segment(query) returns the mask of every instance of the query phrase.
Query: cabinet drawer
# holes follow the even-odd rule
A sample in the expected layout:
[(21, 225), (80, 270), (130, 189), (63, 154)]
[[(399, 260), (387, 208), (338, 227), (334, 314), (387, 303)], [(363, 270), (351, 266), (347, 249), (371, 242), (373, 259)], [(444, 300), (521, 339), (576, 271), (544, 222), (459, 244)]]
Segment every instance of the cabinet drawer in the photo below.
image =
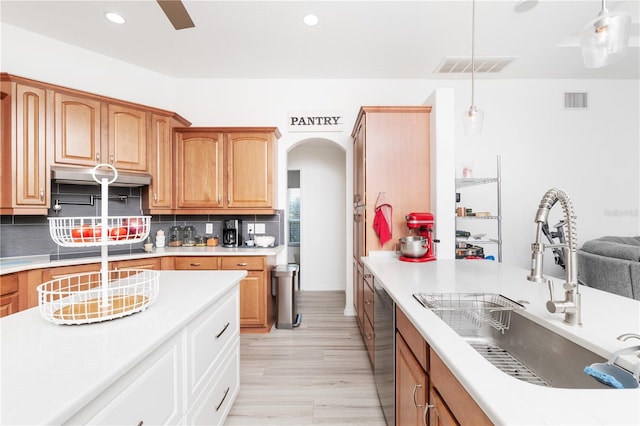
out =
[(401, 334), (405, 341), (424, 370), (429, 371), (428, 347), (425, 340), (409, 320), (404, 313), (399, 307), (396, 307), (396, 328)]
[(374, 364), (374, 344), (375, 334), (373, 326), (366, 314), (363, 320), (364, 330), (363, 338), (368, 351), (369, 357), (373, 367)]
[(215, 378), (211, 379), (204, 392), (199, 399), (192, 407), (187, 414), (185, 424), (192, 425), (218, 425), (223, 424), (231, 408), (239, 390), (239, 370), (240, 366), (239, 351), (238, 345), (236, 345), (223, 362), (221, 367), (216, 373)]
[(221, 257), (221, 269), (226, 270), (263, 270), (265, 267), (265, 258), (261, 256), (255, 256), (251, 257)]
[(15, 293), (0, 296), (0, 317), (4, 317), (10, 315), (19, 311), (19, 296), (17, 292), (13, 292)]
[(75, 416), (68, 420), (67, 424), (115, 425), (162, 424), (177, 424), (183, 416), (182, 395), (182, 378), (181, 369), (182, 361), (180, 340), (175, 340), (158, 350), (158, 355), (149, 360), (139, 364), (84, 408)]
[(363, 296), (363, 302), (365, 314), (368, 317), (372, 324), (374, 323), (374, 293), (370, 286), (365, 283), (364, 287)]
[(175, 258), (175, 270), (218, 270), (218, 258), (210, 256), (189, 256), (183, 257), (179, 256)]
[(0, 276), (0, 295), (4, 295), (19, 291), (18, 290), (18, 274), (6, 274)]
[(198, 395), (209, 380), (211, 375), (220, 364), (220, 357), (230, 342), (235, 342), (239, 332), (239, 301), (238, 290), (234, 290), (230, 297), (203, 314), (190, 325), (187, 333), (189, 358), (188, 387), (190, 395)]

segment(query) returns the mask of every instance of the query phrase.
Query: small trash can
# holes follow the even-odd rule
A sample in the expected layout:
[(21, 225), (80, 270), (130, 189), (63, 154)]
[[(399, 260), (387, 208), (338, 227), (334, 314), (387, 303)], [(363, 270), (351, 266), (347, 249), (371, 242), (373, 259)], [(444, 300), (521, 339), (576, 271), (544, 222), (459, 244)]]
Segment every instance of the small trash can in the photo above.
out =
[(301, 315), (297, 312), (296, 293), (296, 288), (299, 269), (297, 265), (279, 265), (272, 269), (272, 294), (276, 299), (276, 328), (283, 329), (291, 329), (300, 325), (301, 321)]

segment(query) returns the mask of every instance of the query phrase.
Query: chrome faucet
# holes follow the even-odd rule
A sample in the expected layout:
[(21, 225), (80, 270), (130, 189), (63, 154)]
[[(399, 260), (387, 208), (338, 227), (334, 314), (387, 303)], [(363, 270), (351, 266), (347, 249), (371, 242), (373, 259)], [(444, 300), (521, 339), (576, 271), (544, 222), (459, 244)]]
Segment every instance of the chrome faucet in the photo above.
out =
[[(549, 284), (550, 299), (546, 304), (547, 310), (552, 313), (565, 313), (564, 322), (570, 325), (581, 326), (581, 296), (578, 290), (577, 244), (576, 219), (571, 201), (564, 190), (554, 188), (547, 191), (540, 202), (535, 219), (537, 229), (535, 242), (531, 246), (532, 250), (531, 273), (526, 277), (530, 281)], [(565, 290), (565, 301), (554, 300), (553, 281), (543, 276), (543, 260), (545, 248), (560, 248), (564, 250), (565, 258), (565, 282), (563, 286)], [(542, 244), (541, 240), (543, 225), (547, 223), (549, 211), (559, 200), (563, 210), (567, 230), (567, 237), (566, 244)]]

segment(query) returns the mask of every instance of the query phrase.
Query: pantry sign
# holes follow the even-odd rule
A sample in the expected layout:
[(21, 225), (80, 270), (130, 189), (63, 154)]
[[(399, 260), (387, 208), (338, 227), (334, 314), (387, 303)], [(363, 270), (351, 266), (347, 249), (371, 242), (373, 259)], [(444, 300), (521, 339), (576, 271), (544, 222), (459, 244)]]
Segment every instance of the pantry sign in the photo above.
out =
[(288, 128), (289, 132), (316, 132), (327, 131), (334, 132), (343, 130), (343, 117), (341, 112), (332, 111), (328, 112), (325, 111), (321, 112), (301, 112), (289, 113), (288, 120)]

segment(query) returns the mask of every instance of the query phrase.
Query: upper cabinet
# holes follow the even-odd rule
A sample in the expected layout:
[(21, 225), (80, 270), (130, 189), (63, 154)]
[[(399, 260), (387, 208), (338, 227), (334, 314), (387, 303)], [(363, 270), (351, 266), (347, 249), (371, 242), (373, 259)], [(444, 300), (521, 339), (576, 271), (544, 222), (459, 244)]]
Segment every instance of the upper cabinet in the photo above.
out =
[(12, 81), (7, 75), (3, 73), (0, 88), (2, 129), (0, 133), (0, 214), (46, 214), (50, 196), (50, 180), (47, 164), (47, 144), (50, 138), (46, 111), (49, 99), (45, 88), (21, 82)]
[(141, 108), (137, 108), (104, 101), (88, 96), (71, 94), (63, 91), (56, 91), (54, 97), (55, 150), (54, 155), (56, 164), (87, 166), (92, 167), (100, 163), (108, 163), (121, 170), (146, 172), (147, 168), (147, 111)]
[(201, 213), (238, 213), (265, 212), (275, 207), (277, 140), (280, 136), (278, 129), (271, 127), (259, 128), (193, 128), (177, 129), (175, 133), (176, 155), (176, 209)]
[(54, 117), (55, 137), (54, 160), (56, 164), (80, 165), (92, 167), (102, 162), (101, 135), (101, 102), (87, 97), (75, 96), (71, 94), (56, 92), (54, 96)]

